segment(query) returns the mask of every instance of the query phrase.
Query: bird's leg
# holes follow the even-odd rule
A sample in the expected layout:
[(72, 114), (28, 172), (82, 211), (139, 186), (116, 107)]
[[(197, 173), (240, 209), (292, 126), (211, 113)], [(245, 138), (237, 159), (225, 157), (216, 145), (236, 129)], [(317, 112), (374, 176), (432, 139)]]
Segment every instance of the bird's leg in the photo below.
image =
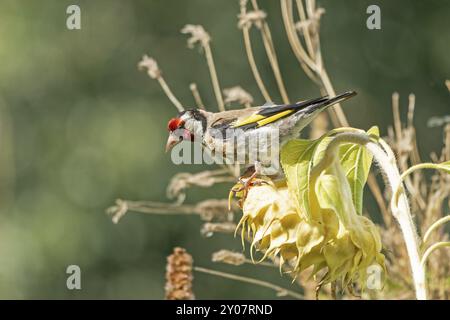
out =
[[(266, 180), (259, 177), (261, 177), (265, 176), (264, 174), (262, 165), (258, 162), (257, 163), (256, 161), (254, 166), (249, 168), (239, 179), (239, 181), (243, 186), (242, 188), (246, 190), (247, 191), (253, 186), (265, 184), (268, 184), (268, 180)], [(250, 172), (251, 174), (248, 178), (245, 176), (249, 174)]]
[(239, 179), (237, 184), (231, 189), (230, 196), (233, 195), (240, 198), (239, 202), (239, 206), (241, 207), (246, 198), (251, 187), (269, 183), (270, 180), (259, 178), (259, 176), (264, 176), (261, 169), (262, 167), (260, 163), (255, 163), (254, 167), (249, 167)]

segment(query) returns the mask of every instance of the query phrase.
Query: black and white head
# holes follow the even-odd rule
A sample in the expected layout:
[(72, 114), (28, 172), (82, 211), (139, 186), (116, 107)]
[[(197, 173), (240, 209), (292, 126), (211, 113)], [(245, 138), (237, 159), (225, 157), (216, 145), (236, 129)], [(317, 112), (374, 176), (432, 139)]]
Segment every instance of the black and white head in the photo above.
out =
[(203, 135), (207, 128), (207, 123), (206, 112), (202, 110), (196, 109), (191, 109), (180, 112), (177, 117), (170, 119), (168, 123), (168, 127), (169, 135), (166, 146), (166, 152), (173, 148), (174, 146), (182, 141), (191, 141), (191, 142), (195, 140), (199, 141), (202, 139)]

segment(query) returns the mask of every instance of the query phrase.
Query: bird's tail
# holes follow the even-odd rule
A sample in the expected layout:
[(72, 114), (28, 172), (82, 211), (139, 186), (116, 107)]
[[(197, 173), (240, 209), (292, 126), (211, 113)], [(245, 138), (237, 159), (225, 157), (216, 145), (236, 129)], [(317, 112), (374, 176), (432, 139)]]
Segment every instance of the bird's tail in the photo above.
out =
[(346, 100), (358, 94), (354, 91), (348, 91), (331, 98), (325, 96), (321, 98), (308, 101), (305, 106), (305, 102), (303, 102), (296, 104), (296, 108), (298, 112), (302, 111), (300, 112), (307, 114), (318, 113), (326, 109), (331, 106)]
[(356, 95), (357, 93), (354, 91), (348, 91), (346, 92), (345, 92), (336, 96), (325, 101), (325, 105), (330, 106), (339, 103), (348, 99)]
[(301, 111), (306, 113), (306, 114), (315, 112), (313, 111), (323, 110), (327, 107), (343, 101), (352, 97), (357, 94), (355, 91), (349, 91), (338, 95), (332, 98), (328, 98), (328, 96), (324, 96), (322, 97), (299, 102), (294, 104), (274, 106), (275, 107), (265, 108), (258, 112), (258, 115), (268, 117), (276, 115), (289, 110), (292, 112), (290, 113), (286, 112), (283, 116), (284, 117), (291, 115), (293, 111), (295, 113)]

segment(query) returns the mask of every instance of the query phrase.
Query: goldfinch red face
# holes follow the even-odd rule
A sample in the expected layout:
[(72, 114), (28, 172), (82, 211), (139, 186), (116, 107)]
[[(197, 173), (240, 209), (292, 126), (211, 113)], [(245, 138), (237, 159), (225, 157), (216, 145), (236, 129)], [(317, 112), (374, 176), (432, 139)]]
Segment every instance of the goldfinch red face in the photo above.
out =
[(172, 118), (168, 123), (167, 127), (169, 132), (169, 135), (166, 146), (166, 152), (167, 152), (173, 148), (173, 147), (179, 143), (184, 140), (191, 141), (193, 140), (193, 136), (191, 132), (187, 129), (185, 127), (185, 122), (183, 119), (179, 118)]
[(204, 114), (200, 111), (196, 109), (193, 109), (180, 112), (177, 117), (171, 119), (168, 123), (168, 127), (169, 135), (166, 146), (166, 152), (173, 148), (174, 146), (182, 141), (188, 141), (193, 142), (194, 138), (201, 139), (206, 128), (206, 118)]

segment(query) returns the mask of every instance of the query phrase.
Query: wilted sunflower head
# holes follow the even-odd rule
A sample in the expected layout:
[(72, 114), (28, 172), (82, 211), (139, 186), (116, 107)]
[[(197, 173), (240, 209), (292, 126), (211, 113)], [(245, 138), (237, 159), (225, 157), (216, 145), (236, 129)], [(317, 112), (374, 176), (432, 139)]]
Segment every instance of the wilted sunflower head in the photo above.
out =
[[(333, 162), (328, 168), (315, 177), (311, 176), (311, 168), (325, 156), (326, 148), (333, 138), (326, 137), (316, 140), (292, 140), (281, 150), (281, 159), (287, 182), (276, 185), (264, 184), (251, 188), (242, 203), (243, 215), (239, 225), (243, 239), (246, 233), (251, 240), (251, 256), (255, 249), (262, 253), (261, 261), (270, 256), (278, 256), (280, 260), (280, 267), (286, 263), (296, 275), (306, 269), (311, 268), (313, 276), (321, 274), (320, 285), (339, 280), (344, 288), (356, 282), (362, 290), (367, 287), (367, 282), (372, 266), (377, 265), (383, 272), (385, 268), (380, 235), (373, 222), (360, 214), (362, 210), (362, 190), (365, 183), (372, 159), (364, 147), (347, 143), (339, 146), (338, 161)], [(368, 133), (377, 134), (377, 129), (373, 128)]]

